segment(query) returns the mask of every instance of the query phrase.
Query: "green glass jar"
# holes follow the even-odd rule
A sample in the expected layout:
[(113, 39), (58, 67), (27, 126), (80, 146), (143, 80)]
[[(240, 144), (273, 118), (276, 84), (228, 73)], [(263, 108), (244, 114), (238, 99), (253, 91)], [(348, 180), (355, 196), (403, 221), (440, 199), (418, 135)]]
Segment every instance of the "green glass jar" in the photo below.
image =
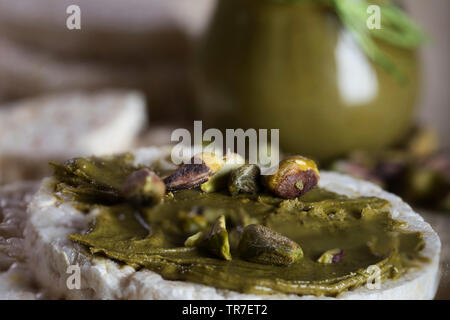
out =
[(230, 128), (280, 128), (280, 146), (285, 152), (306, 154), (320, 160), (328, 160), (356, 149), (379, 149), (399, 141), (409, 129), (418, 92), (418, 60), (414, 50), (408, 50), (377, 41), (379, 46), (404, 74), (406, 80), (402, 83), (381, 67), (370, 60), (353, 40), (348, 31), (342, 25), (334, 12), (316, 0), (296, 4), (276, 3), (265, 0), (219, 0), (213, 19), (200, 44), (196, 74), (196, 89), (202, 118), (209, 127)]

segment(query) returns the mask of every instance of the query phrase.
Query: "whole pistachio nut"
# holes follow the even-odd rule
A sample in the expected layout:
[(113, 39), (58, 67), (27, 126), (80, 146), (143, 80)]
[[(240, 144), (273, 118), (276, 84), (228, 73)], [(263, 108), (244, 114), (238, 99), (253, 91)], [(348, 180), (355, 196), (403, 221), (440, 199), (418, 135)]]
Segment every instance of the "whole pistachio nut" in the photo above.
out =
[(245, 164), (245, 159), (237, 153), (227, 153), (224, 158), (224, 163), (220, 170), (219, 170), (206, 182), (201, 185), (201, 190), (205, 192), (216, 192), (226, 188), (228, 180), (230, 175), (233, 170), (240, 167)]
[(152, 171), (146, 168), (143, 168), (132, 173), (127, 177), (123, 185), (121, 192), (122, 196), (126, 199), (132, 202), (140, 204), (147, 204), (156, 203), (160, 201), (163, 197), (165, 193), (166, 189), (164, 182)]
[(191, 160), (191, 163), (182, 165), (173, 173), (164, 179), (164, 182), (168, 191), (172, 191), (195, 188), (206, 182), (217, 172), (221, 169), (224, 163), (221, 157), (218, 156), (213, 153), (204, 152), (194, 156)]
[(219, 257), (223, 259), (228, 261), (232, 259), (230, 249), (228, 234), (226, 227), (225, 216), (221, 215), (215, 222), (211, 228), (208, 232), (200, 232), (188, 238), (185, 242), (185, 246), (192, 247), (197, 247), (202, 248)]
[(321, 255), (318, 259), (317, 262), (324, 264), (328, 264), (337, 263), (341, 261), (343, 257), (344, 253), (344, 251), (338, 248), (336, 248), (334, 249), (328, 250)]
[(273, 175), (264, 176), (263, 182), (270, 191), (281, 198), (289, 199), (293, 199), (306, 193), (317, 185), (320, 177), (317, 166), (313, 160), (300, 156), (291, 156), (280, 162), (278, 170)]
[(288, 265), (297, 261), (303, 257), (303, 252), (301, 247), (297, 243), (282, 235), (264, 226), (256, 224), (251, 224), (244, 228), (238, 250), (241, 257), (248, 261), (262, 264), (279, 265)]
[(248, 194), (257, 194), (259, 190), (260, 170), (258, 166), (253, 164), (248, 164), (240, 167), (232, 171), (229, 179), (228, 189), (231, 195), (235, 196), (241, 193)]

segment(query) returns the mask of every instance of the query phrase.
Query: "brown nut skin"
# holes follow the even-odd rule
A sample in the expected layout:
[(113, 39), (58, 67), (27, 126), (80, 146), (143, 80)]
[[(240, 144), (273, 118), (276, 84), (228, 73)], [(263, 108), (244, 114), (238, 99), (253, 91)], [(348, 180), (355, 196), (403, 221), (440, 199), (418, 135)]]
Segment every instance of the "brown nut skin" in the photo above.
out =
[(121, 190), (121, 194), (125, 199), (138, 204), (150, 204), (159, 202), (165, 194), (166, 188), (164, 182), (152, 171), (146, 168), (143, 168), (132, 173), (127, 177)]
[(199, 186), (208, 180), (211, 175), (209, 168), (203, 163), (201, 164), (187, 164), (183, 165), (175, 172), (169, 176), (164, 179), (164, 183), (165, 183), (168, 191), (174, 191), (178, 190), (195, 188)]
[(264, 226), (256, 224), (251, 224), (244, 228), (239, 244), (238, 250), (241, 258), (254, 263), (274, 265), (288, 265), (297, 261), (303, 257), (303, 250), (297, 243), (286, 237)]
[(228, 189), (231, 195), (235, 196), (241, 193), (246, 194), (257, 194), (259, 190), (260, 172), (260, 168), (256, 165), (251, 164), (247, 164), (240, 167), (232, 171), (229, 178)]
[(190, 189), (198, 187), (209, 180), (223, 165), (223, 160), (214, 154), (206, 152), (193, 156), (190, 164), (185, 164), (179, 167), (175, 172), (164, 179), (164, 182), (168, 191), (173, 191), (186, 189)]
[(280, 162), (278, 170), (274, 174), (263, 177), (263, 184), (273, 193), (279, 197), (286, 199), (293, 199), (303, 195), (313, 188), (318, 184), (320, 177), (317, 166), (313, 160), (300, 156), (291, 156)]

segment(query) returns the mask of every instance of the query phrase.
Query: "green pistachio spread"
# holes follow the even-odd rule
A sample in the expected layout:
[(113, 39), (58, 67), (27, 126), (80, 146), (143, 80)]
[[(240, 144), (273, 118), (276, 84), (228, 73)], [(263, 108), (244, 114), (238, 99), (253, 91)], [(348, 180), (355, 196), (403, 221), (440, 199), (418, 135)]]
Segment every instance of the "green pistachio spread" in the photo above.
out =
[[(72, 201), (76, 207), (86, 212), (95, 212), (95, 218), (89, 230), (81, 234), (70, 234), (70, 239), (86, 246), (92, 254), (105, 256), (137, 268), (146, 268), (158, 273), (167, 280), (182, 280), (252, 294), (265, 294), (284, 293), (334, 296), (346, 290), (350, 290), (366, 283), (370, 274), (366, 269), (372, 265), (380, 267), (382, 279), (396, 279), (422, 259), (419, 254), (424, 244), (421, 234), (404, 231), (404, 224), (391, 218), (388, 201), (373, 197), (364, 197), (352, 199), (318, 188), (295, 200), (285, 200), (266, 194), (232, 196), (226, 192), (205, 193), (198, 190), (184, 190), (167, 194), (159, 204), (148, 206), (134, 206), (125, 202), (118, 191), (128, 175), (137, 169), (133, 164), (133, 157), (127, 154), (109, 158), (81, 158), (72, 160), (62, 165), (53, 163), (56, 179), (55, 194), (63, 201)], [(302, 258), (288, 265), (275, 265), (250, 262), (241, 258), (238, 251), (239, 240), (243, 228), (250, 224), (259, 224), (279, 233), (298, 244), (303, 252)], [(208, 230), (221, 215), (225, 217), (232, 260), (223, 259), (204, 248), (185, 245), (186, 239), (200, 231)], [(332, 252), (342, 252), (339, 261), (333, 263)]]

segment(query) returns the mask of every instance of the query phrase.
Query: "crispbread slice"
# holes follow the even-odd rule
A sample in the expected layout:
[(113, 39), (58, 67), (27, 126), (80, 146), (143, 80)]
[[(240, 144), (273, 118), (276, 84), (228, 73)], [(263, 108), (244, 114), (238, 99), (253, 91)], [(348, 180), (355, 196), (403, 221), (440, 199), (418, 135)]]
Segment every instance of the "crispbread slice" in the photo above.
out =
[[(84, 248), (68, 240), (68, 234), (82, 231), (87, 228), (91, 216), (87, 216), (68, 203), (57, 205), (53, 192), (54, 178), (48, 178), (43, 183), (28, 208), (29, 220), (25, 231), (26, 239), (26, 251), (35, 276), (50, 296), (77, 299), (319, 299), (314, 296), (280, 295), (250, 295), (187, 282), (165, 280), (158, 274), (145, 269), (135, 271), (131, 266), (124, 266), (106, 258), (92, 256), (85, 254)], [(392, 205), (392, 217), (407, 222), (409, 230), (416, 230), (423, 233), (425, 244), (422, 254), (431, 260), (418, 269), (413, 269), (399, 279), (382, 282), (380, 290), (372, 290), (362, 287), (340, 294), (336, 299), (432, 299), (435, 294), (439, 276), (438, 270), (441, 245), (439, 237), (425, 221), (397, 196), (386, 192), (374, 184), (335, 173), (321, 172), (320, 186), (335, 192), (353, 197), (360, 196), (375, 196), (389, 200)], [(167, 156), (161, 149), (149, 148), (136, 151), (138, 162), (148, 165), (152, 162)], [(69, 265), (79, 264), (81, 271), (81, 290), (68, 289), (66, 284), (67, 276), (66, 271)]]
[(131, 147), (139, 133), (146, 123), (147, 117), (146, 113), (145, 100), (140, 93), (132, 91), (108, 90), (95, 93), (75, 92), (69, 92), (39, 97), (20, 101), (0, 107), (0, 184), (25, 179), (39, 178), (48, 172), (48, 162), (64, 160), (79, 155), (114, 153), (123, 151)]
[(23, 243), (23, 231), (26, 220), (26, 207), (32, 196), (36, 191), (39, 185), (37, 182), (22, 182), (6, 186), (0, 187), (0, 300), (7, 299), (35, 299), (41, 297), (39, 290), (33, 286), (33, 280), (26, 263), (24, 254)]

